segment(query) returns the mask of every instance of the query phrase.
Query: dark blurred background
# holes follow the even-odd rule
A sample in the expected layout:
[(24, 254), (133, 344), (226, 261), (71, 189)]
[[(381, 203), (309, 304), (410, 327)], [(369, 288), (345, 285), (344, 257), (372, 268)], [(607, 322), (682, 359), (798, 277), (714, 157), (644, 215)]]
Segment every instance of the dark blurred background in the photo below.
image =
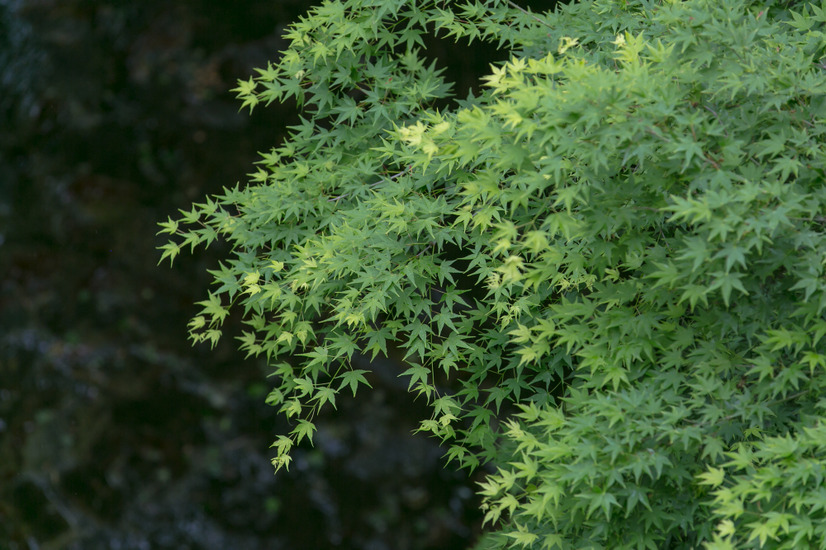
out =
[[(265, 403), (267, 366), (238, 354), (230, 332), (215, 350), (190, 346), (185, 327), (210, 284), (207, 272), (227, 250), (218, 245), (158, 267), (157, 222), (211, 193), (244, 181), (258, 155), (283, 139), (284, 127), (297, 119), (293, 105), (274, 106), (243, 114), (229, 90), (283, 50), (282, 30), (312, 4), (305, 0), (188, 0), (0, 0), (0, 399), (0, 549), (457, 549), (466, 547), (480, 531), (474, 480), (444, 463), (435, 441), (410, 434), (428, 408), (407, 396), (397, 365), (377, 364), (373, 391), (360, 394), (357, 401), (344, 399), (321, 420), (316, 446), (297, 449), (290, 472), (273, 475), (269, 443), (288, 428)], [(491, 49), (434, 41), (428, 54), (449, 61), (449, 77), (468, 89), (495, 55)]]

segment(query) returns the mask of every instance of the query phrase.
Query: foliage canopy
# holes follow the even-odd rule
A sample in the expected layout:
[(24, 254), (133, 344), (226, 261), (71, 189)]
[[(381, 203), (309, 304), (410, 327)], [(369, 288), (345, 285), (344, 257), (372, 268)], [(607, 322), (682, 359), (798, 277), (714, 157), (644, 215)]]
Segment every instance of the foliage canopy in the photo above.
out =
[[(479, 548), (826, 548), (826, 317), (826, 185), (826, 5), (776, 0), (584, 0), (534, 14), (507, 0), (328, 0), (289, 28), (290, 45), (280, 58), (235, 89), (246, 108), (295, 97), (305, 114), (286, 142), (263, 154), (248, 185), (224, 191), (161, 226), (176, 238), (162, 248), (171, 262), (184, 246), (207, 245), (219, 238), (231, 243), (232, 253), (213, 273), (216, 285), (189, 326), (194, 340), (216, 342), (231, 307), (242, 310), (249, 328), (240, 338), (241, 349), (268, 357), (276, 383), (267, 400), (293, 421), (293, 431), (276, 439), (275, 468), (287, 467), (294, 444), (313, 437), (315, 412), (368, 384), (367, 372), (350, 366), (354, 354), (383, 355), (401, 349), (411, 392), (428, 400), (434, 413), (420, 427), (445, 441), (448, 458), (470, 468), (489, 462), (494, 468), (481, 488), (487, 520), (494, 526)], [(453, 98), (438, 68), (423, 57), (424, 36), (433, 31), (465, 42), (488, 41), (509, 52), (509, 60), (491, 67), (479, 97)]]

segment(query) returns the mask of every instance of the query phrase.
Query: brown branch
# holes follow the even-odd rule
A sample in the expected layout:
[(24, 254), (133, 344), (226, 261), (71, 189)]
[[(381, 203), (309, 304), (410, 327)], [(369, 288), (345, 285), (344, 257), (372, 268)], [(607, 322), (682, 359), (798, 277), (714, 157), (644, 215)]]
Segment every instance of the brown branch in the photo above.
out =
[(511, 0), (507, 0), (508, 5), (520, 11), (524, 14), (533, 19), (540, 24), (547, 27), (553, 30), (553, 27), (546, 22), (535, 15), (526, 10)]

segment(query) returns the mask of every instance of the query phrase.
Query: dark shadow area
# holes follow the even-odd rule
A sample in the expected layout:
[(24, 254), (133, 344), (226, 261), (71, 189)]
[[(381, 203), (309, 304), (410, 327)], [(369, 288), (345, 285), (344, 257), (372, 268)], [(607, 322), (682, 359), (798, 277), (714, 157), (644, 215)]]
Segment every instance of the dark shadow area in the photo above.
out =
[[(510, 54), (506, 51), (498, 49), (498, 44), (476, 40), (471, 43), (464, 39), (457, 40), (455, 36), (447, 37), (443, 31), (435, 35), (431, 35), (427, 38), (425, 54), (428, 58), (437, 62), (437, 66), (444, 68), (449, 81), (454, 82), (453, 93), (460, 99), (466, 98), (470, 92), (478, 96), (483, 86), (483, 82), (479, 77), (490, 73), (490, 66), (508, 59)], [(513, 3), (532, 14), (540, 14), (547, 11), (553, 11), (559, 2), (555, 0), (518, 0)]]
[[(162, 0), (0, 0), (0, 273), (0, 550), (53, 549), (457, 549), (466, 547), (481, 528), (474, 483), (465, 473), (443, 468), (442, 450), (433, 440), (410, 434), (427, 410), (411, 398), (395, 376), (397, 365), (375, 365), (374, 391), (345, 401), (321, 420), (315, 447), (298, 448), (291, 471), (274, 476), (268, 448), (275, 435), (289, 430), (265, 404), (267, 367), (238, 353), (229, 337), (212, 349), (190, 346), (185, 327), (210, 284), (207, 273), (224, 251), (220, 245), (177, 258), (175, 267), (158, 266), (157, 221), (244, 179), (258, 155), (284, 138), (284, 128), (298, 120), (291, 106), (271, 106), (250, 117), (228, 91), (287, 46), (279, 37), (287, 24), (310, 6), (306, 0), (168, 1)], [(459, 45), (437, 38), (428, 54), (443, 59), (462, 96), (494, 60), (505, 58), (492, 47)]]

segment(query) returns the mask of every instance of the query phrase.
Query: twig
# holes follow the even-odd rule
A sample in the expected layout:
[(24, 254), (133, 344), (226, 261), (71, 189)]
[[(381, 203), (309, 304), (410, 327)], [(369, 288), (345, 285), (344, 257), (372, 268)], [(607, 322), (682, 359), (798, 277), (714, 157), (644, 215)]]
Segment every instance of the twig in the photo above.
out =
[[(370, 190), (377, 187), (387, 179), (391, 180), (395, 180), (406, 173), (408, 171), (403, 171), (388, 177), (380, 180), (369, 185)], [(351, 195), (353, 192), (348, 192), (328, 199), (328, 202), (336, 202)]]
[(507, 3), (512, 7), (520, 11), (524, 14), (530, 17), (542, 25), (548, 28), (553, 30), (553, 27), (545, 21), (541, 19), (537, 16), (529, 12), (511, 0), (507, 0)]

